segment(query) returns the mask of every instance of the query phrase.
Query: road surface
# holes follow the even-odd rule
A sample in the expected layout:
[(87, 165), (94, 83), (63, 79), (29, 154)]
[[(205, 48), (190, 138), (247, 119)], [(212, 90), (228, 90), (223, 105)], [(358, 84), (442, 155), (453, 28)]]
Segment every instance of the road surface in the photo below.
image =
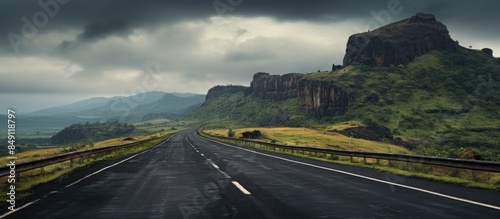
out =
[(85, 178), (74, 182), (43, 197), (4, 217), (5, 218), (58, 218), (71, 219), (84, 218), (229, 218), (500, 218), (500, 193), (429, 181), (402, 177), (375, 171), (371, 169), (347, 166), (274, 153), (239, 147), (206, 139), (189, 130), (175, 135), (169, 140), (143, 153), (124, 159)]

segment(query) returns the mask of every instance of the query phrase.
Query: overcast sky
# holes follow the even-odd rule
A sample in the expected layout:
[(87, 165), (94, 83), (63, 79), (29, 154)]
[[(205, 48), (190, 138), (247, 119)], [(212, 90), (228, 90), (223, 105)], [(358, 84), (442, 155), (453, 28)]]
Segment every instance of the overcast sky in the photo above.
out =
[(458, 40), (462, 46), (477, 48), (490, 47), (496, 52), (500, 50), (498, 21), (500, 20), (499, 1), (448, 1), (387, 0), (345, 1), (323, 0), (316, 1), (254, 0), (172, 0), (1, 0), (0, 7), (0, 108), (12, 107), (24, 112), (72, 102), (95, 96), (130, 95), (147, 91), (185, 92), (206, 93), (208, 89), (216, 85), (234, 84), (249, 85), (254, 73), (263, 71), (275, 74), (294, 72), (310, 72), (330, 69), (332, 64), (342, 64), (347, 39), (350, 35), (403, 19), (420, 12), (432, 13), (448, 27), (452, 38)]

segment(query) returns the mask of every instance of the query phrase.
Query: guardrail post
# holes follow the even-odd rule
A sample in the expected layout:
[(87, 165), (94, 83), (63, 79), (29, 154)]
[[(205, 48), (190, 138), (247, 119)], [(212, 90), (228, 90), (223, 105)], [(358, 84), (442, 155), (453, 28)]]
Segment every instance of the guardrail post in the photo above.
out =
[(73, 168), (73, 159), (68, 160), (70, 161), (70, 168)]
[(473, 181), (477, 181), (478, 179), (477, 171), (473, 170), (471, 170), (471, 176), (473, 180)]
[(350, 156), (350, 162), (353, 163), (353, 158), (354, 157)]
[(366, 157), (363, 157), (363, 164), (366, 165), (367, 164)]
[(380, 159), (376, 159), (376, 165), (380, 165)]

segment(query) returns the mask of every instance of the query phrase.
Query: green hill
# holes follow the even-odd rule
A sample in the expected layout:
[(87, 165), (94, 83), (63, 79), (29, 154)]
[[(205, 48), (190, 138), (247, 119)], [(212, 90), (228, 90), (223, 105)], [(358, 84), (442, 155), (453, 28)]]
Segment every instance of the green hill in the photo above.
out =
[(103, 123), (95, 122), (97, 123), (74, 124), (70, 126), (65, 128), (56, 134), (51, 138), (51, 143), (59, 145), (77, 143), (86, 143), (105, 140), (117, 137), (126, 136), (132, 133), (135, 129), (135, 127), (126, 123), (112, 122), (107, 122)]
[(460, 156), (457, 151), (462, 147), (469, 151), (474, 148), (477, 159), (500, 160), (500, 73), (500, 59), (490, 57), (479, 51), (460, 48), (457, 52), (431, 51), (406, 65), (392, 66), (377, 66), (354, 63), (342, 69), (334, 71), (307, 74), (303, 80), (331, 81), (350, 94), (352, 100), (346, 113), (340, 116), (327, 116), (315, 118), (305, 113), (297, 103), (295, 98), (279, 101), (275, 101), (246, 94), (244, 90), (236, 92), (220, 92), (186, 117), (186, 119), (209, 121), (208, 126), (222, 128), (252, 126), (285, 126), (325, 128), (329, 125), (346, 121), (359, 121), (367, 124), (374, 123), (387, 127), (392, 133), (395, 139), (403, 141), (418, 153), (430, 155), (454, 157)]
[(478, 51), (461, 49), (457, 52), (434, 51), (419, 57), (407, 65), (384, 67), (377, 67), (355, 64), (336, 72), (322, 73), (308, 76), (321, 78), (325, 80), (334, 80), (351, 90), (354, 100), (343, 119), (350, 120), (372, 121), (385, 126), (392, 130), (393, 134), (407, 140), (415, 141), (431, 145), (447, 145), (458, 147), (500, 148), (500, 73), (500, 59), (491, 58)]
[(230, 127), (261, 126), (299, 126), (304, 123), (293, 123), (294, 117), (302, 117), (306, 116), (296, 104), (296, 99), (291, 99), (284, 101), (272, 101), (250, 96), (245, 96), (243, 91), (232, 93), (225, 93), (211, 100), (205, 102), (201, 107), (196, 109), (187, 115), (184, 119), (189, 120), (208, 121), (207, 127), (219, 128)]

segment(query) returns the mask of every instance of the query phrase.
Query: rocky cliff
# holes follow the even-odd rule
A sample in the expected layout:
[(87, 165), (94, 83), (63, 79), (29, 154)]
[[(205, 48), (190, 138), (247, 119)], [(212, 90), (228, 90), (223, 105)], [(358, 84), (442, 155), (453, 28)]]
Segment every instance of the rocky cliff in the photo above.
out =
[(216, 86), (210, 89), (209, 90), (206, 96), (206, 101), (209, 101), (222, 96), (227, 95), (228, 95), (239, 92), (245, 92), (248, 87), (240, 86), (229, 85), (227, 86), (222, 86), (218, 85), (220, 86)]
[(334, 82), (330, 81), (317, 80), (313, 79), (308, 79), (305, 74), (292, 73), (283, 75), (271, 75), (267, 73), (256, 73), (253, 78), (250, 89), (248, 90), (246, 94), (265, 99), (270, 99), (275, 101), (279, 101), (297, 97), (297, 103), (309, 114), (318, 117), (333, 115), (341, 115), (345, 113), (350, 102), (350, 98), (347, 92), (343, 92)]
[(293, 73), (282, 75), (271, 75), (268, 73), (264, 73), (260, 72), (255, 74), (251, 83), (250, 90), (247, 94), (248, 95), (250, 94), (254, 96), (266, 99), (269, 99), (277, 101), (284, 100), (297, 97), (298, 87), (298, 81), (304, 77), (304, 74)]
[(346, 66), (354, 62), (358, 62), (366, 64), (374, 64), (378, 66), (384, 66), (404, 64), (413, 61), (415, 57), (422, 55), (432, 50), (440, 50), (455, 51), (458, 46), (456, 42), (452, 40), (445, 25), (435, 19), (435, 15), (419, 13), (413, 17), (381, 27), (375, 30), (363, 33), (355, 34), (349, 37), (345, 56), (342, 65)]
[(349, 94), (338, 87), (335, 83), (331, 81), (308, 79), (303, 79), (299, 81), (298, 86), (299, 87), (297, 95), (298, 103), (307, 113), (316, 117), (320, 117), (336, 115), (343, 115), (347, 111), (349, 104), (352, 100), (352, 98)]

